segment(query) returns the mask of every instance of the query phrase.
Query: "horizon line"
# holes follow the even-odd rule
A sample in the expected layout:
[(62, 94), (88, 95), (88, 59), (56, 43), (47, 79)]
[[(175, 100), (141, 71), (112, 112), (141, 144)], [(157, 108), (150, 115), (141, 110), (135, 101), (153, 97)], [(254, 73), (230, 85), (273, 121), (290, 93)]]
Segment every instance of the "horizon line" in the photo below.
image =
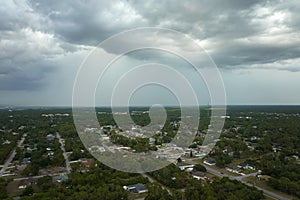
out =
[[(104, 106), (99, 105), (93, 106), (81, 106), (61, 105), (14, 105), (0, 104), (0, 109), (6, 107), (4, 108), (19, 107), (29, 107), (52, 108), (111, 108), (111, 106), (107, 105), (102, 105)], [(223, 107), (242, 106), (286, 106), (300, 106), (300, 104), (228, 104), (226, 105), (186, 105), (182, 106), (176, 105), (162, 105), (165, 107)], [(154, 105), (132, 105), (128, 106), (122, 105), (118, 105), (120, 106), (113, 106), (117, 108), (134, 107), (150, 107)]]

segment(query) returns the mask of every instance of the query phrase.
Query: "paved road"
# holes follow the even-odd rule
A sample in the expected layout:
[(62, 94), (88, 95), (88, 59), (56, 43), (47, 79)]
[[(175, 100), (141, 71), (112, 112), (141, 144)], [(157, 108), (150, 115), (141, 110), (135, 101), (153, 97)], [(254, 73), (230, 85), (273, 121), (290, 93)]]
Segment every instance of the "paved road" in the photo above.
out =
[(62, 174), (60, 173), (54, 173), (56, 174), (41, 175), (36, 176), (26, 177), (16, 178), (12, 180), (17, 181), (18, 181), (30, 179), (37, 179), (42, 178), (48, 176), (53, 177), (54, 176), (58, 176)]
[[(0, 177), (3, 176), (4, 172), (6, 171), (10, 164), (13, 160), (16, 154), (16, 147), (12, 152), (8, 158), (5, 162), (1, 170), (0, 171)], [(21, 139), (18, 143), (17, 147), (21, 147), (24, 142), (27, 135), (25, 134), (24, 133)]]
[[(243, 179), (247, 177), (254, 176), (255, 176), (259, 173), (254, 173), (241, 176), (233, 176), (226, 174), (222, 173), (219, 171), (210, 167), (207, 165), (205, 165), (206, 168), (208, 172), (214, 175), (221, 177), (227, 177), (232, 180), (236, 180), (240, 181), (245, 184), (249, 186), (252, 186), (254, 185), (250, 184), (242, 180)], [(282, 196), (265, 189), (261, 188), (257, 186), (254, 186), (255, 187), (259, 190), (263, 191), (265, 195), (279, 200), (288, 200), (288, 198)], [(197, 162), (193, 161), (193, 159), (186, 159), (186, 162), (192, 164), (200, 164)]]
[[(148, 175), (144, 173), (141, 174), (141, 175), (149, 180), (150, 183), (153, 183), (157, 181), (155, 180), (151, 177)], [(167, 192), (171, 195), (172, 195), (171, 191), (167, 188), (163, 186), (163, 185), (159, 183), (162, 187), (163, 189), (167, 190)]]
[(267, 196), (280, 200), (288, 200), (288, 198), (286, 198), (280, 195), (274, 193), (268, 190), (264, 189), (263, 189), (259, 187), (243, 181), (240, 181), (249, 186), (253, 186), (259, 190), (262, 190), (266, 196)]
[(40, 176), (26, 177), (19, 178), (15, 178), (14, 181), (19, 181), (26, 180), (32, 178), (33, 179), (37, 179), (47, 176), (45, 175), (40, 175)]
[(240, 176), (236, 176), (235, 179), (241, 181), (242, 181), (242, 179), (253, 176), (255, 176), (259, 175), (259, 172), (256, 172), (252, 173)]
[(60, 135), (58, 131), (56, 134), (56, 136), (58, 139), (61, 145), (61, 150), (63, 151), (63, 155), (65, 160), (67, 172), (68, 174), (71, 173), (72, 169), (70, 163), (70, 162), (66, 153), (65, 146), (64, 148), (63, 140)]
[(150, 183), (154, 183), (156, 181), (148, 175), (144, 173), (141, 174), (141, 175), (149, 180)]

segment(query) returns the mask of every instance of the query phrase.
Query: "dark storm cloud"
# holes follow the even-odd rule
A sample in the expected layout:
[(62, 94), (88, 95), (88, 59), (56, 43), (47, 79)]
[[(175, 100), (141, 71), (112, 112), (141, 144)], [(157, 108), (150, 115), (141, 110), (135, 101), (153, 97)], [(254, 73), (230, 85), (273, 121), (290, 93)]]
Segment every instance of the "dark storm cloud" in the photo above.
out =
[(29, 91), (43, 88), (49, 84), (49, 77), (59, 70), (59, 64), (58, 59), (68, 52), (74, 51), (74, 47), (70, 44), (59, 41), (49, 29), (50, 27), (50, 20), (45, 16), (38, 14), (27, 1), (6, 1), (1, 2), (0, 13), (0, 90), (25, 90)]
[[(207, 0), (197, 1), (181, 1), (174, 3), (174, 1), (146, 1), (86, 1), (76, 0), (74, 1), (31, 1), (30, 5), (34, 11), (45, 17), (46, 15), (50, 22), (49, 26), (56, 36), (69, 43), (85, 45), (96, 45), (103, 40), (114, 34), (126, 29), (144, 26), (152, 26), (170, 28), (189, 34), (194, 38), (207, 43), (204, 48), (208, 49), (212, 57), (220, 67), (236, 67), (247, 64), (260, 64), (271, 63), (280, 60), (291, 59), (299, 57), (300, 53), (297, 45), (300, 41), (299, 37), (294, 36), (299, 33), (300, 24), (298, 11), (300, 8), (300, 2), (296, 1), (289, 2), (252, 0), (246, 1), (235, 0), (227, 1), (220, 0), (212, 1)], [(277, 40), (290, 40), (283, 44), (277, 44)], [(144, 39), (143, 35), (136, 36), (136, 41)], [(238, 40), (251, 40), (251, 43), (243, 43)], [(108, 52), (116, 54), (111, 49), (107, 49)], [(121, 45), (130, 45), (124, 41)], [(267, 34), (268, 38), (264, 38)]]
[(172, 1), (163, 1), (159, 4), (156, 4), (155, 1), (147, 1), (148, 3), (144, 4), (141, 2), (137, 3), (136, 1), (132, 2), (132, 6), (139, 10), (139, 13), (146, 18), (151, 25), (161, 26), (175, 29), (189, 34), (193, 37), (200, 40), (211, 39), (215, 40), (216, 42), (244, 37), (257, 34), (263, 31), (263, 28), (253, 24), (251, 14), (253, 9), (265, 3), (262, 1), (238, 1), (234, 0), (230, 1), (225, 1), (219, 0), (213, 1), (204, 0), (200, 1), (182, 1), (172, 5)]
[(44, 1), (31, 1), (31, 5), (34, 9), (37, 12), (44, 16), (47, 16), (51, 22), (52, 31), (64, 40), (72, 43), (90, 45), (96, 45), (103, 40), (120, 31), (130, 28), (146, 25), (141, 17), (135, 14), (137, 12), (127, 4), (126, 1), (99, 1), (95, 0), (89, 1), (73, 0), (61, 1), (57, 0), (53, 1)]
[(300, 47), (297, 43), (293, 44), (276, 44), (252, 42), (242, 43), (237, 42), (230, 44), (224, 44), (223, 48), (219, 49), (213, 54), (215, 62), (221, 67), (233, 68), (237, 65), (244, 65), (261, 64), (274, 63), (281, 60), (293, 59), (299, 58), (300, 52)]
[(34, 31), (31, 29), (27, 28), (14, 31), (1, 31), (0, 50), (0, 90), (34, 90), (42, 88), (47, 84), (46, 80), (55, 72), (59, 70), (57, 58), (62, 56), (65, 51), (61, 48), (59, 43), (52, 37), (54, 36), (38, 31)]
[(248, 15), (249, 9), (263, 1), (240, 1), (234, 0), (225, 2), (220, 0), (214, 1), (190, 1), (186, 2), (162, 1), (159, 4), (155, 1), (89, 1), (75, 0), (73, 1), (31, 1), (31, 7), (42, 16), (47, 16), (51, 22), (51, 30), (64, 39), (69, 42), (83, 44), (96, 44), (110, 36), (123, 30), (143, 26), (157, 26), (169, 28), (192, 34), (194, 37), (202, 39), (220, 36), (231, 38), (241, 37), (260, 30), (257, 27), (249, 26), (251, 20)]
[[(133, 2), (131, 4), (139, 10), (141, 15), (145, 17), (153, 24), (166, 26), (193, 35), (191, 36), (207, 43), (204, 47), (209, 49), (210, 54), (219, 67), (224, 67), (234, 69), (242, 65), (250, 67), (254, 64), (261, 64), (272, 63), (282, 60), (299, 58), (300, 54), (300, 41), (299, 37), (300, 31), (300, 16), (299, 12), (300, 6), (300, 1), (224, 1), (219, 0), (215, 1), (202, 1), (184, 2), (173, 4), (169, 1), (163, 1), (158, 5), (151, 1), (146, 4)], [(290, 70), (289, 66), (286, 70)], [(296, 71), (294, 66), (293, 71)], [(298, 71), (300, 70), (298, 65)]]
[(0, 90), (30, 90), (28, 91), (40, 89), (44, 87), (46, 83), (45, 80), (47, 80), (52, 73), (58, 70), (57, 66), (52, 62), (47, 62), (39, 59), (33, 60), (26, 60), (18, 58), (14, 55), (15, 60), (11, 58), (0, 58)]

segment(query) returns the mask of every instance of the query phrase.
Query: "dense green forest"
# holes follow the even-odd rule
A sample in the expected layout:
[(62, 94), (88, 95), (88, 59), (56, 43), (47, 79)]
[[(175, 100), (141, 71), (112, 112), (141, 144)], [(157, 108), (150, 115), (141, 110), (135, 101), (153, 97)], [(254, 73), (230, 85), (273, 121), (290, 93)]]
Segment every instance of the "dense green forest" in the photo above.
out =
[[(226, 119), (225, 126), (214, 150), (208, 156), (215, 159), (218, 167), (223, 168), (229, 164), (233, 164), (241, 160), (250, 164), (261, 170), (262, 174), (270, 176), (267, 182), (268, 186), (300, 198), (300, 166), (299, 162), (300, 152), (300, 107), (290, 106), (275, 107), (271, 106), (237, 106), (228, 108), (227, 115), (231, 117)], [(133, 184), (138, 182), (147, 184), (149, 191), (146, 195), (146, 199), (240, 199), (263, 199), (262, 193), (239, 182), (226, 179), (214, 179), (210, 182), (205, 182), (192, 179), (189, 173), (181, 170), (173, 164), (148, 174), (158, 182), (149, 183), (147, 179), (137, 174), (132, 174), (116, 171), (96, 162), (88, 172), (73, 171), (69, 176), (68, 180), (60, 184), (54, 184), (50, 177), (44, 177), (38, 180), (38, 187), (27, 187), (20, 196), (25, 199), (127, 199), (131, 194), (121, 188), (125, 184)], [(5, 109), (0, 111), (0, 163), (4, 163), (10, 153), (14, 149), (24, 133), (28, 133), (25, 140), (26, 148), (35, 149), (31, 152), (16, 147), (17, 154), (13, 161), (20, 162), (25, 158), (30, 157), (32, 161), (23, 172), (24, 176), (38, 175), (40, 169), (64, 165), (64, 159), (57, 138), (50, 142), (46, 139), (46, 135), (59, 132), (65, 140), (65, 148), (67, 152), (72, 152), (68, 158), (73, 161), (83, 158), (93, 158), (81, 142), (76, 131), (71, 114), (71, 109), (67, 108), (54, 109), (50, 108), (38, 109), (15, 109), (11, 110)], [(168, 117), (162, 131), (166, 134), (157, 134), (152, 137), (156, 140), (151, 146), (146, 138), (131, 139), (112, 132), (110, 138), (114, 143), (130, 147), (137, 152), (155, 151), (156, 146), (171, 141), (179, 127), (171, 123), (180, 121), (180, 108), (167, 108)], [(209, 125), (210, 108), (201, 108), (199, 129), (191, 148), (197, 149), (202, 142)], [(149, 108), (130, 108), (131, 115), (135, 123), (141, 126), (147, 125), (150, 121), (149, 115), (145, 111)], [(101, 125), (108, 125), (117, 126), (109, 108), (96, 108), (97, 116)], [(10, 198), (14, 196), (7, 194), (6, 188), (11, 179), (7, 178), (0, 178), (0, 199)], [(59, 116), (47, 117), (41, 117), (45, 113), (49, 114), (62, 113), (69, 113), (68, 117)], [(53, 156), (46, 156), (48, 147), (54, 152)]]

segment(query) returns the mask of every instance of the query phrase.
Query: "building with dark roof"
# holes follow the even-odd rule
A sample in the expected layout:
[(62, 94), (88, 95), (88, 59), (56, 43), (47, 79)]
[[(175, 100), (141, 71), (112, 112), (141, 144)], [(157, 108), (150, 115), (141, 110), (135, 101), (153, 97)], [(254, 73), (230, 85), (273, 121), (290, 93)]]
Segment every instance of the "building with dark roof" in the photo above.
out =
[(204, 164), (211, 165), (216, 165), (216, 162), (214, 158), (208, 158), (204, 160)]
[(137, 183), (137, 184), (125, 186), (123, 186), (124, 189), (129, 191), (135, 193), (139, 194), (148, 192), (148, 190), (145, 184), (139, 183)]

